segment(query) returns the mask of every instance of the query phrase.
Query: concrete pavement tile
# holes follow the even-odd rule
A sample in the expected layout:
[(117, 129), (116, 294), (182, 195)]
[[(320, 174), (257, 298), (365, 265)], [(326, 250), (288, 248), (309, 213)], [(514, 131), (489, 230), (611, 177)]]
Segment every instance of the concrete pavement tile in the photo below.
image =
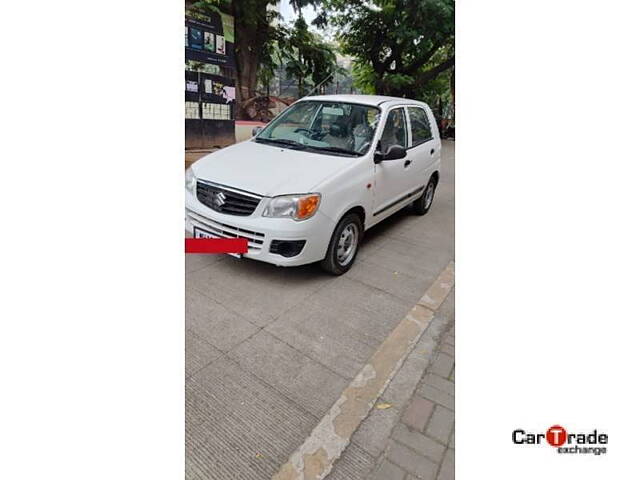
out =
[(453, 429), (454, 423), (454, 413), (451, 411), (437, 404), (436, 407), (425, 431), (426, 434), (444, 445), (448, 443), (450, 435)]
[(408, 311), (410, 307), (403, 301), (391, 295), (346, 277), (342, 275), (308, 298), (304, 306), (305, 310), (318, 312), (325, 311), (329, 308), (331, 317), (357, 331), (358, 338), (362, 341), (376, 347), (386, 338)]
[(408, 402), (419, 383), (426, 367), (427, 367), (429, 358), (426, 353), (421, 355), (419, 352), (424, 352), (419, 343), (406, 360), (401, 368), (392, 379), (384, 393), (384, 399), (400, 408), (402, 408)]
[(437, 464), (399, 443), (391, 439), (389, 450), (387, 452), (387, 458), (394, 463), (422, 480), (434, 480), (437, 472)]
[(434, 249), (411, 244), (401, 239), (397, 239), (387, 238), (382, 247), (376, 250), (375, 254), (367, 258), (366, 261), (379, 266), (387, 270), (401, 272), (417, 279), (427, 279), (432, 282), (448, 262), (449, 258), (441, 258), (439, 251)]
[(366, 259), (376, 254), (377, 250), (384, 245), (385, 235), (375, 235), (375, 231), (376, 227), (371, 228), (373, 229), (368, 230), (365, 234), (359, 249), (358, 254), (358, 260)]
[(420, 247), (438, 253), (436, 257), (429, 257), (437, 259), (441, 269), (446, 265), (445, 261), (449, 261), (454, 256), (454, 245), (451, 239), (454, 234), (454, 225), (452, 212), (453, 208), (453, 204), (448, 204), (441, 199), (442, 192), (436, 191), (436, 199), (431, 211), (424, 218), (424, 223), (412, 225), (406, 225), (401, 228), (390, 230), (388, 233), (389, 238), (406, 242), (416, 247)]
[(186, 478), (226, 479), (239, 478), (250, 480), (261, 480), (271, 477), (299, 444), (303, 442), (318, 420), (253, 375), (245, 371), (229, 360), (223, 357), (196, 373), (186, 384)]
[(261, 328), (270, 323), (295, 305), (300, 305), (309, 296), (335, 278), (321, 273), (316, 266), (293, 268), (282, 268), (256, 261), (229, 257), (218, 262), (212, 266), (187, 275), (187, 289), (192, 288), (219, 302), (229, 310), (238, 314)]
[[(388, 439), (394, 426), (397, 422), (400, 416), (400, 412), (397, 408), (379, 409), (374, 408), (357, 429), (352, 438), (352, 443), (357, 445), (374, 457), (379, 457), (385, 449)], [(380, 402), (385, 402), (384, 397)]]
[(353, 379), (377, 348), (362, 341), (362, 333), (348, 326), (336, 312), (342, 309), (341, 305), (327, 304), (321, 306), (311, 303), (305, 308), (296, 308), (288, 312), (277, 321), (267, 327), (267, 331), (283, 341), (341, 375), (346, 379)]
[(438, 443), (432, 439), (418, 432), (409, 430), (403, 423), (399, 423), (394, 429), (392, 434), (392, 438), (409, 447), (422, 455), (427, 457), (436, 463), (440, 462), (445, 452), (445, 446)]
[(455, 465), (454, 454), (453, 450), (448, 449), (446, 453), (443, 461), (438, 475), (437, 480), (454, 480), (455, 476)]
[(196, 302), (192, 303), (187, 309), (186, 320), (186, 327), (194, 332), (200, 337), (225, 353), (258, 331), (257, 327), (236, 314), (231, 312), (222, 306), (212, 301), (208, 301), (208, 310), (200, 309), (200, 304)]
[(435, 403), (443, 406), (454, 411), (455, 401), (454, 397), (436, 388), (431, 385), (426, 384), (422, 384), (418, 389), (418, 393), (425, 398)]
[[(187, 286), (185, 293), (185, 313), (187, 319), (197, 314), (206, 315), (216, 303), (215, 301), (191, 287)], [(187, 321), (187, 323), (187, 329), (189, 326)]]
[(187, 330), (185, 333), (185, 350), (186, 354), (185, 359), (185, 372), (187, 377), (188, 377), (209, 363), (222, 355), (222, 352), (203, 340), (191, 331)]
[(228, 356), (238, 363), (247, 371), (252, 373), (296, 403), (319, 418), (323, 416), (339, 396), (348, 383), (345, 379), (334, 373), (319, 363), (311, 359), (265, 331), (261, 331), (229, 352)]
[(434, 311), (438, 310), (442, 304), (452, 292), (454, 285), (454, 264), (452, 260), (439, 274), (435, 281), (430, 286), (418, 303), (423, 305)]
[(425, 384), (432, 386), (452, 396), (456, 395), (455, 394), (455, 387), (454, 383), (437, 375), (431, 374), (431, 373), (426, 376), (425, 380)]
[(438, 346), (438, 340), (441, 334), (441, 330), (453, 319), (453, 294), (446, 298), (431, 324), (440, 326), (436, 328), (429, 328), (422, 337), (406, 360), (402, 367), (391, 381), (384, 393), (384, 398), (400, 408), (406, 404), (422, 378), (429, 362), (434, 358), (435, 354), (434, 352)]
[(345, 274), (348, 278), (356, 280), (391, 294), (399, 298), (408, 302), (408, 305), (412, 306), (416, 304), (434, 278), (427, 278), (417, 279), (408, 275), (401, 271), (385, 268), (365, 260), (356, 262), (350, 271)]
[(447, 354), (455, 358), (455, 347), (454, 347), (451, 345), (444, 343), (443, 343), (440, 349), (443, 353)]
[(185, 269), (186, 273), (191, 273), (195, 271), (211, 265), (215, 263), (220, 260), (220, 255), (214, 254), (185, 254)]
[(372, 254), (374, 254), (381, 248), (386, 245), (387, 241), (393, 237), (393, 235), (410, 228), (414, 228), (416, 224), (415, 222), (420, 220), (420, 217), (416, 217), (409, 209), (404, 209), (388, 217), (381, 222), (377, 224), (367, 231), (364, 236), (363, 245), (372, 246)]
[(454, 358), (440, 351), (436, 357), (433, 363), (430, 368), (430, 371), (444, 378), (449, 378), (453, 369), (454, 363)]
[(411, 428), (418, 431), (422, 431), (427, 423), (433, 412), (434, 408), (434, 403), (418, 396), (414, 396), (402, 416), (402, 421)]
[(386, 460), (384, 460), (374, 474), (371, 480), (403, 480), (406, 472), (399, 467), (393, 464)]
[(351, 445), (335, 463), (331, 472), (324, 480), (362, 480), (366, 478), (368, 473), (372, 471), (375, 465), (375, 458), (365, 452), (356, 445)]

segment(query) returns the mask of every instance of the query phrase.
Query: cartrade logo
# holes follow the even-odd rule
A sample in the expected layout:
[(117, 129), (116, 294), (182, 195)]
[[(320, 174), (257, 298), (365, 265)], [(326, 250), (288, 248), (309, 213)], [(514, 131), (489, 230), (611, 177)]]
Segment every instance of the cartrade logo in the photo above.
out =
[(557, 453), (564, 454), (588, 454), (599, 455), (607, 453), (608, 435), (595, 429), (589, 432), (568, 432), (562, 425), (553, 425), (544, 432), (528, 432), (523, 429), (517, 429), (512, 432), (512, 442), (517, 445), (544, 445), (545, 443), (552, 447), (557, 449)]

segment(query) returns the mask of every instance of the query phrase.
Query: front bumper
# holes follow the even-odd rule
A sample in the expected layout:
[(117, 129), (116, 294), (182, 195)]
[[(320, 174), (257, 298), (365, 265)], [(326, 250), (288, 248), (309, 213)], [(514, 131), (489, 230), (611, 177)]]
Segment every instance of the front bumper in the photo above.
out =
[[(193, 236), (195, 227), (221, 237), (232, 238), (246, 238), (248, 242), (248, 252), (242, 256), (253, 259), (281, 266), (294, 266), (307, 264), (322, 260), (325, 255), (332, 234), (336, 224), (320, 210), (310, 219), (298, 222), (291, 219), (261, 217), (266, 199), (262, 200), (252, 215), (248, 216), (239, 216), (218, 213), (199, 202), (193, 194), (186, 191), (185, 231)], [(304, 246), (299, 254), (290, 258), (270, 252), (272, 240), (289, 241), (305, 240)]]

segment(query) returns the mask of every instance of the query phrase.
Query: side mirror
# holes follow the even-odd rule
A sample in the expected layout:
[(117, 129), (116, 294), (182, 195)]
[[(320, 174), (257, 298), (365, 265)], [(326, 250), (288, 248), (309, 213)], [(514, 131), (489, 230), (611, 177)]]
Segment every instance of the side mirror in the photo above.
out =
[(254, 137), (260, 133), (263, 129), (263, 127), (254, 127), (252, 131), (252, 136), (254, 136)]
[(374, 163), (379, 163), (383, 161), (402, 159), (402, 158), (406, 157), (407, 153), (405, 148), (401, 146), (396, 144), (389, 147), (385, 153), (380, 152), (378, 151), (374, 153)]

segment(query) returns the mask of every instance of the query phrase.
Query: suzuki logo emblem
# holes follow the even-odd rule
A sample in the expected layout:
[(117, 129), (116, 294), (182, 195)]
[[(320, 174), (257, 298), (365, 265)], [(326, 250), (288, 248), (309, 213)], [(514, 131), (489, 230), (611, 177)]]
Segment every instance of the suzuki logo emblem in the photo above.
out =
[(226, 196), (223, 192), (219, 192), (215, 194), (213, 202), (216, 207), (219, 208), (223, 206), (226, 200)]

